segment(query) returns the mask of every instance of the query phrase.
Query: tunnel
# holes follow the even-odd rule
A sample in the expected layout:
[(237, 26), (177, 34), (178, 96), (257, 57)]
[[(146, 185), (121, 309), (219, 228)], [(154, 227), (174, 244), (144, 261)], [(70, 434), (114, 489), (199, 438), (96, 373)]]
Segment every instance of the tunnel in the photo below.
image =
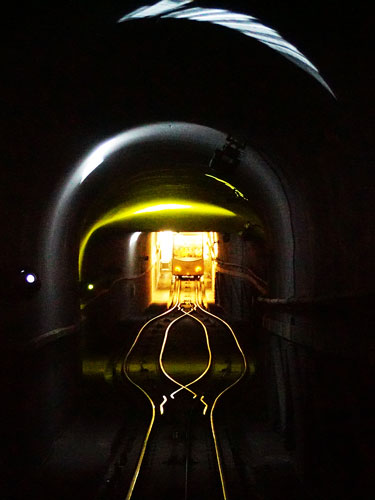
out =
[[(308, 7), (304, 16), (287, 1), (284, 12), (275, 2), (166, 1), (145, 3), (138, 1), (52, 6), (10, 13), (6, 32), (9, 42), (5, 56), (2, 191), (3, 212), (0, 291), (2, 350), (2, 499), (126, 499), (323, 500), (367, 498), (373, 489), (372, 408), (373, 366), (373, 174), (371, 166), (370, 87), (359, 70), (366, 67), (354, 53), (347, 25), (352, 13), (344, 9), (337, 24), (337, 10), (320, 2)], [(362, 16), (362, 54), (366, 54), (368, 25)]]

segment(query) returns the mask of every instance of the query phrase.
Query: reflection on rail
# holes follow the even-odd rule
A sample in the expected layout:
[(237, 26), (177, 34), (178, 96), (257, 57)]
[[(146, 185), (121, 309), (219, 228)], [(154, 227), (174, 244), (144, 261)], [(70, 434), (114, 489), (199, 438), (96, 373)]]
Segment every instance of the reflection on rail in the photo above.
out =
[(122, 369), (122, 373), (125, 375), (129, 382), (139, 389), (146, 396), (150, 403), (152, 408), (152, 415), (151, 419), (143, 444), (136, 468), (135, 472), (132, 479), (126, 498), (128, 500), (131, 498), (139, 473), (143, 460), (148, 442), (155, 419), (155, 406), (154, 402), (147, 392), (140, 386), (136, 382), (132, 380), (128, 374), (127, 366), (129, 357), (132, 352), (142, 333), (147, 326), (152, 322), (160, 318), (169, 314), (177, 307), (177, 302), (172, 308), (161, 314), (156, 316), (145, 323), (139, 331), (134, 341), (123, 362)]
[[(122, 373), (131, 384), (144, 394), (151, 406), (151, 417), (135, 469), (127, 493), (126, 500), (132, 497), (145, 455), (152, 429), (157, 418), (154, 399), (159, 397), (159, 415), (164, 416), (168, 410), (168, 396), (172, 401), (181, 392), (186, 391), (192, 398), (200, 401), (203, 406), (201, 414), (205, 415), (209, 413), (210, 425), (220, 481), (223, 500), (228, 498), (224, 474), (222, 459), (220, 455), (217, 432), (214, 423), (214, 411), (220, 398), (228, 391), (240, 382), (245, 375), (247, 368), (246, 359), (235, 334), (229, 324), (219, 317), (206, 310), (203, 306), (203, 294), (200, 281), (183, 281), (177, 280), (172, 301), (172, 306), (166, 311), (152, 318), (143, 325), (136, 337), (122, 364)], [(168, 372), (165, 361), (165, 351), (172, 329), (176, 329), (186, 318), (190, 318), (199, 324), (204, 331), (206, 350), (206, 360), (204, 369), (189, 381), (177, 380), (176, 375)], [(139, 385), (143, 383), (135, 379), (131, 369), (129, 359), (144, 333), (152, 323), (160, 324), (162, 320), (169, 322), (165, 329), (158, 360), (158, 366), (161, 371), (159, 385), (161, 386), (158, 390)], [(238, 376), (225, 387), (220, 387), (220, 392), (215, 396), (211, 395), (215, 375), (213, 367), (213, 356), (210, 341), (210, 335), (205, 322), (212, 324), (212, 320), (229, 331), (242, 358), (242, 367)], [(188, 463), (190, 459), (186, 456), (185, 491), (185, 500), (187, 499)], [(171, 383), (178, 388), (170, 392)], [(202, 319), (196, 316), (200, 315)]]

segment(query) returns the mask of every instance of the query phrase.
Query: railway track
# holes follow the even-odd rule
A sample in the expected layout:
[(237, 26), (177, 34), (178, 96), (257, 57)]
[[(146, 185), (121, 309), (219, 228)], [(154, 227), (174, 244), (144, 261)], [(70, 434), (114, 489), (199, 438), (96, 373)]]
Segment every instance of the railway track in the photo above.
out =
[(128, 500), (165, 499), (179, 500), (215, 498), (229, 499), (222, 445), (215, 421), (215, 410), (222, 396), (240, 382), (247, 370), (246, 359), (233, 330), (224, 320), (206, 310), (202, 305), (202, 295), (199, 281), (179, 281), (170, 309), (152, 318), (142, 326), (129, 350), (123, 358), (121, 372), (124, 381), (138, 390), (148, 402), (149, 420), (131, 478), (128, 470), (121, 480), (122, 488), (115, 488), (116, 493), (106, 497), (112, 500), (119, 498)]

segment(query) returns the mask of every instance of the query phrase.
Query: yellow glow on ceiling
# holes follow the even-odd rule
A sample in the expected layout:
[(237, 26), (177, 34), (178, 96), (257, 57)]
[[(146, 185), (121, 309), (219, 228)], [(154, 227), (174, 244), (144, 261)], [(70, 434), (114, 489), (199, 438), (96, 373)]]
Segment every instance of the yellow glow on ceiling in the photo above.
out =
[(82, 239), (80, 244), (79, 257), (79, 276), (81, 277), (82, 264), (84, 254), (88, 241), (95, 231), (107, 225), (117, 222), (125, 220), (144, 216), (151, 213), (158, 213), (167, 211), (171, 212), (176, 211), (176, 217), (182, 214), (203, 215), (207, 215), (227, 217), (236, 217), (235, 213), (226, 209), (212, 204), (192, 202), (184, 203), (183, 200), (156, 200), (148, 202), (146, 207), (144, 203), (131, 206), (119, 207), (106, 214), (91, 226)]
[(143, 213), (157, 212), (167, 210), (191, 209), (193, 207), (190, 205), (186, 205), (170, 203), (168, 204), (161, 204), (153, 206), (149, 206), (145, 208), (138, 210), (132, 213), (135, 215)]
[(232, 185), (228, 182), (224, 180), (209, 174), (205, 174), (205, 176), (213, 179), (225, 185), (235, 192), (236, 195), (242, 198), (247, 201), (249, 200), (244, 196), (244, 194), (243, 193), (239, 191), (236, 187)]

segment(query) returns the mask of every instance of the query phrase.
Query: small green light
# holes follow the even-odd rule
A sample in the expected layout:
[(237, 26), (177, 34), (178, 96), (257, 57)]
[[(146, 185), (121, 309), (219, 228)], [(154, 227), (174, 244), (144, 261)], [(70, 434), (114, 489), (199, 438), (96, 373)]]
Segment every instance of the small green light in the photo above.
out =
[(94, 285), (92, 284), (88, 284), (87, 288), (89, 289), (87, 290), (93, 290), (94, 289)]

